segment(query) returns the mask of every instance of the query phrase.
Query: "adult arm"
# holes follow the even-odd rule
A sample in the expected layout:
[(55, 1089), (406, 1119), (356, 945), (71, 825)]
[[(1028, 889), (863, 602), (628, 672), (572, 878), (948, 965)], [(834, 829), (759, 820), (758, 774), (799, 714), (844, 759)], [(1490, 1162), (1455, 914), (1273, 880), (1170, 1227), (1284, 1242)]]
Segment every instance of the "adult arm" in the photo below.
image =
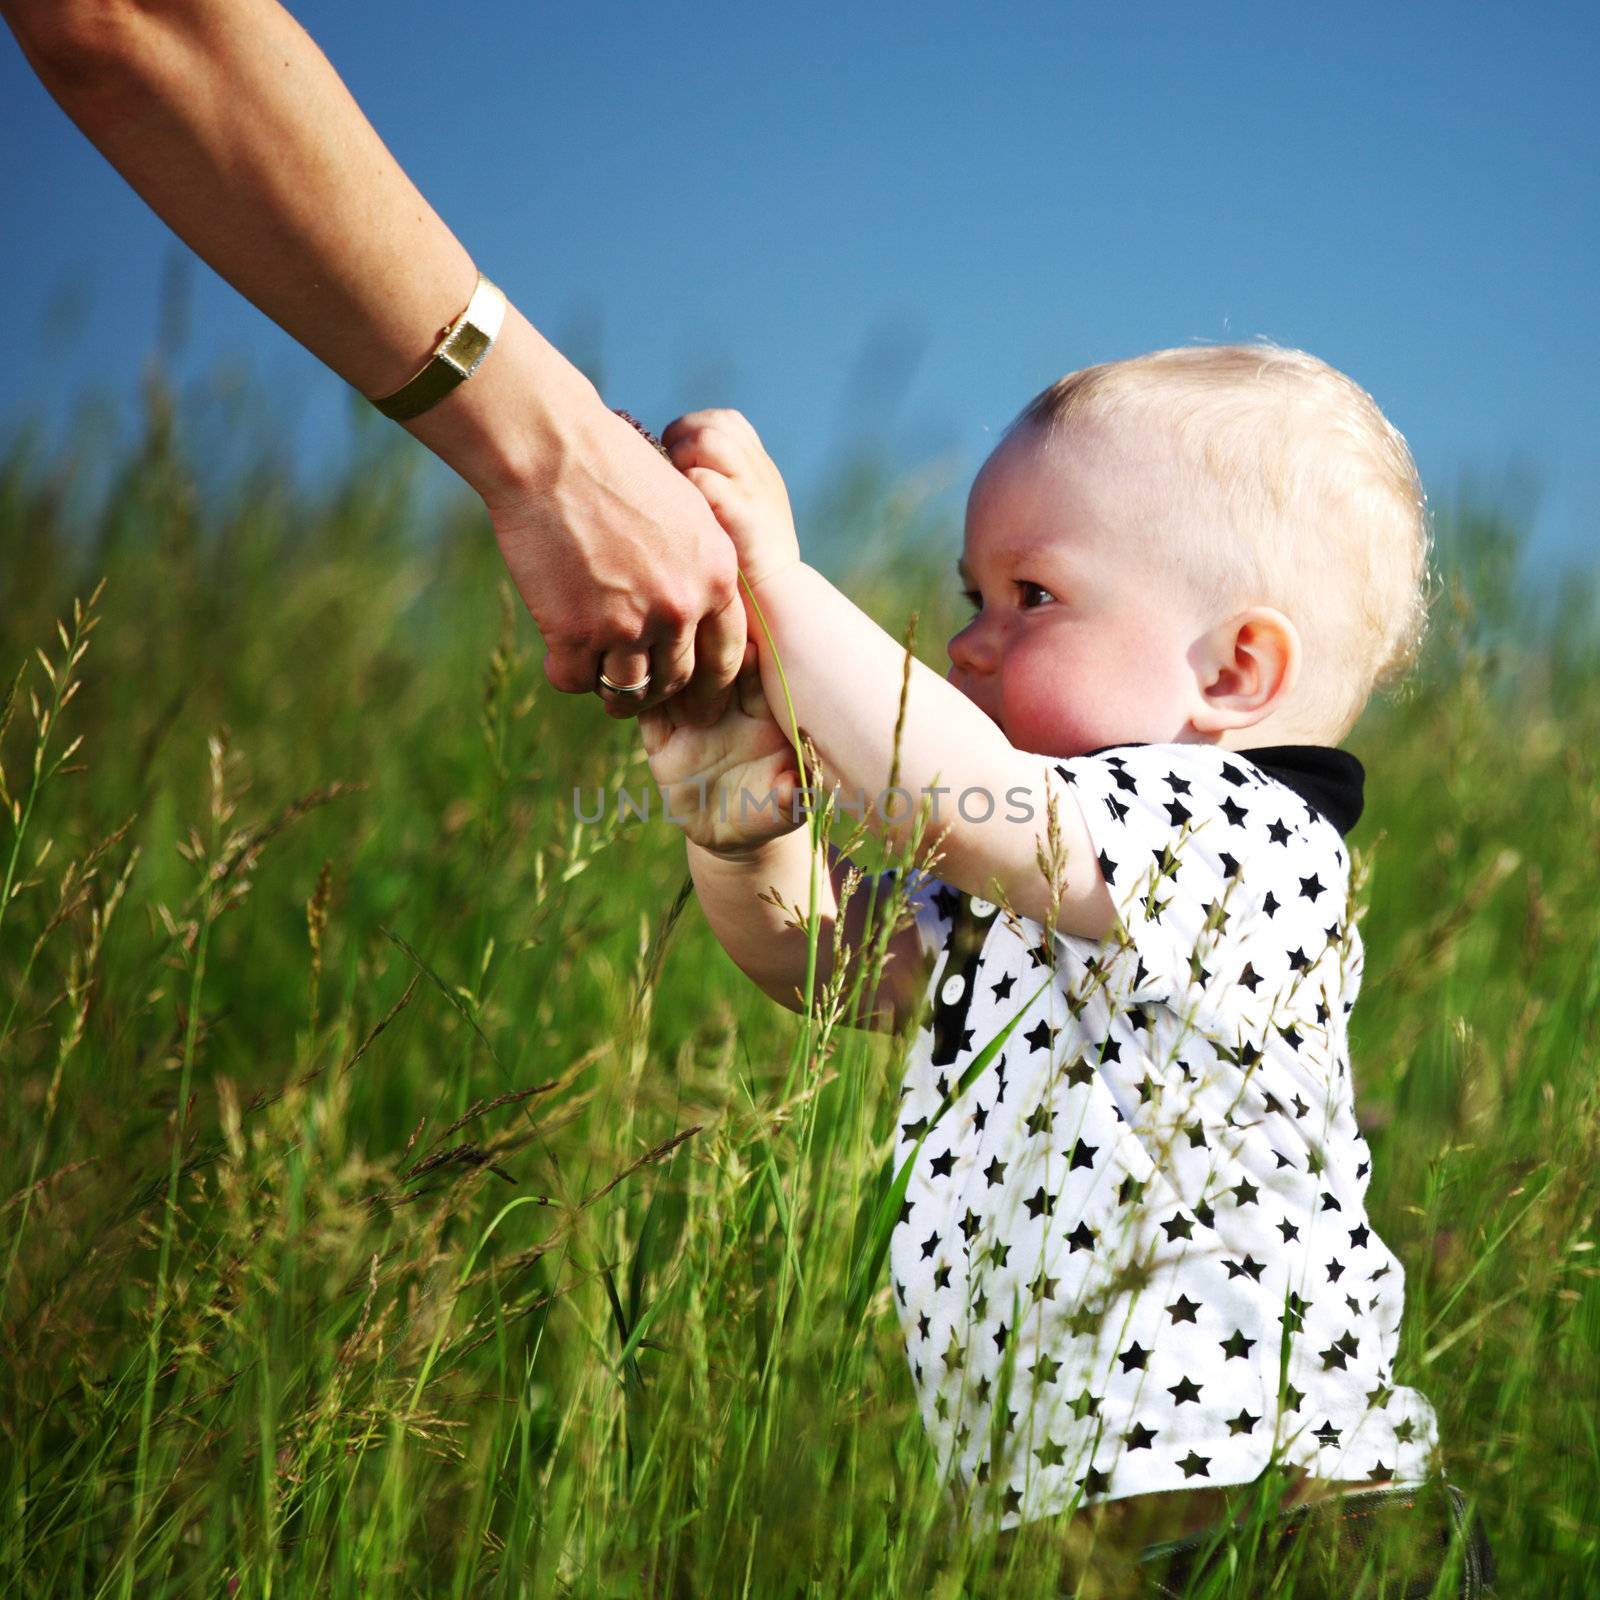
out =
[[(275, 0), (0, 0), (0, 9), (42, 82), (73, 121), (168, 225), (227, 281), (342, 377), (366, 394), (386, 394), (412, 377), (471, 296), (476, 274), (472, 258), (404, 175), (316, 44)], [(510, 573), (546, 641), (546, 676), (562, 692), (589, 692), (601, 667), (618, 683), (653, 674), (649, 696), (606, 709), (625, 716), (683, 690), (707, 721), (717, 713), (745, 656), (745, 614), (736, 586), (736, 554), (700, 495), (626, 423), (612, 414), (588, 381), (511, 306), (500, 337), (473, 378), (405, 427), (481, 494)]]

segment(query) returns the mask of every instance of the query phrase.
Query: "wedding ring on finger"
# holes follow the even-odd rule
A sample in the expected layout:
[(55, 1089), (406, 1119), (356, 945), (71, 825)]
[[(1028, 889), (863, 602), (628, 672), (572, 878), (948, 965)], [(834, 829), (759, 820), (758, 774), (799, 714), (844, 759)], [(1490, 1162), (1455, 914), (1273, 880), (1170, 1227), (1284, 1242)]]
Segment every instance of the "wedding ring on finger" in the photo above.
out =
[(625, 685), (616, 683), (602, 670), (599, 674), (599, 685), (594, 692), (599, 694), (608, 689), (613, 694), (621, 696), (631, 696), (645, 694), (651, 681), (651, 675), (647, 672), (637, 683)]

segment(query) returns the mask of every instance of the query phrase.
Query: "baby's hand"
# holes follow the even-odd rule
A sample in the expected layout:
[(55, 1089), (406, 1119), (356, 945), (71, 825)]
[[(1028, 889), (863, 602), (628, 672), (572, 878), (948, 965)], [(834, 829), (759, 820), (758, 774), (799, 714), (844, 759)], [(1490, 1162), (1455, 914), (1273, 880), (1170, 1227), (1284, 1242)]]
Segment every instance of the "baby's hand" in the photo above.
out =
[(795, 814), (794, 802), (799, 782), (793, 747), (770, 713), (757, 667), (747, 667), (738, 677), (721, 718), (706, 728), (678, 722), (676, 697), (639, 713), (637, 718), (653, 778), (664, 796), (668, 815), (694, 843), (724, 856), (737, 856), (806, 824), (805, 813)]
[(785, 484), (748, 420), (734, 409), (710, 409), (687, 414), (666, 427), (661, 437), (675, 465), (695, 484), (736, 546), (739, 565), (751, 589), (801, 558)]

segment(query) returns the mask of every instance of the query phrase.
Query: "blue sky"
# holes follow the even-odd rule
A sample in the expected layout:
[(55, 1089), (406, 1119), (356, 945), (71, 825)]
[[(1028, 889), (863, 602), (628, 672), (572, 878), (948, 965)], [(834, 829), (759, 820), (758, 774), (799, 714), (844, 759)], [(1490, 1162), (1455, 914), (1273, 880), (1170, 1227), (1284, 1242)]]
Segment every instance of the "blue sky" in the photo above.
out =
[[(792, 8), (742, 5), (357, 4), (310, 0), (293, 7), (429, 200), (538, 327), (598, 371), (606, 397), (657, 426), (694, 405), (735, 404), (753, 418), (789, 478), (803, 526), (852, 449), (881, 449), (904, 468), (933, 464), (955, 506), (995, 435), (1036, 388), (1076, 366), (1170, 344), (1263, 335), (1316, 352), (1365, 384), (1412, 443), (1432, 499), (1447, 504), (1465, 481), (1532, 509), (1538, 555), (1550, 564), (1590, 556), (1600, 524), (1600, 296), (1600, 122), (1592, 108), (1600, 12), (1580, 6), (900, 4)], [(143, 364), (156, 344), (171, 237), (46, 97), (10, 39), (0, 39), (3, 265), (14, 352), (0, 429), (31, 413), (58, 429), (91, 392), (109, 416), (131, 417)], [(348, 390), (200, 265), (179, 366), (200, 406), (215, 406), (241, 362), (272, 387), (272, 414), (312, 472), (340, 461), (349, 432)]]

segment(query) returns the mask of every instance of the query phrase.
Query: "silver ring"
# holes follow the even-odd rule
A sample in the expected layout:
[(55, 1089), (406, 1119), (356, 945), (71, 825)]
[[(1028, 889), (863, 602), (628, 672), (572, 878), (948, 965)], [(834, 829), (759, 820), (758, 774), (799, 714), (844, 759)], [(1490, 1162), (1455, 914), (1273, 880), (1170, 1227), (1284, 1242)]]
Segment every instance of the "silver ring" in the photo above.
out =
[[(630, 695), (641, 694), (646, 691), (651, 681), (651, 674), (647, 673), (639, 682), (629, 685), (616, 684), (602, 670), (599, 674), (599, 685), (617, 695)], [(600, 693), (598, 687), (595, 692)]]

